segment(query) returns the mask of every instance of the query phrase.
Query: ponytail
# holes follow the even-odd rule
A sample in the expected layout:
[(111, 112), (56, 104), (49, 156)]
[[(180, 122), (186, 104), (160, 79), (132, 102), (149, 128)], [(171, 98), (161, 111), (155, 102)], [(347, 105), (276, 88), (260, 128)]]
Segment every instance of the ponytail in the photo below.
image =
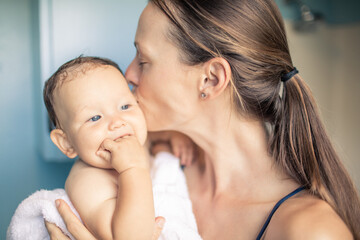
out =
[(289, 81), (284, 84), (284, 92), (282, 98), (282, 113), (275, 121), (273, 135), (270, 145), (274, 158), (288, 174), (298, 181), (302, 185), (307, 187), (311, 193), (328, 202), (344, 221), (347, 225), (354, 235), (355, 239), (360, 239), (360, 203), (358, 194), (354, 185), (334, 149), (327, 135), (318, 113), (316, 105), (309, 88), (298, 74)]

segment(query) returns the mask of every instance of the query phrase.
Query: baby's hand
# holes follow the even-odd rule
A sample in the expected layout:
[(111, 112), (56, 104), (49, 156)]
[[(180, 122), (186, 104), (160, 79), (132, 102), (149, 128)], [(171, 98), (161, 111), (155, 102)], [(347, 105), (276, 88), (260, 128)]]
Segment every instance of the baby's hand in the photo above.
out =
[[(102, 146), (105, 150), (109, 151), (111, 156), (110, 159), (111, 164), (113, 167), (119, 174), (131, 168), (138, 167), (146, 169), (149, 169), (149, 165), (144, 148), (138, 141), (136, 137), (132, 135), (133, 136), (127, 136), (120, 138), (116, 140), (106, 139), (103, 141)], [(105, 152), (99, 152), (100, 157), (107, 158)]]
[(195, 145), (193, 141), (190, 138), (183, 134), (175, 132), (172, 132), (170, 136), (170, 143), (173, 154), (180, 159), (180, 164), (183, 166), (190, 166), (195, 156)]

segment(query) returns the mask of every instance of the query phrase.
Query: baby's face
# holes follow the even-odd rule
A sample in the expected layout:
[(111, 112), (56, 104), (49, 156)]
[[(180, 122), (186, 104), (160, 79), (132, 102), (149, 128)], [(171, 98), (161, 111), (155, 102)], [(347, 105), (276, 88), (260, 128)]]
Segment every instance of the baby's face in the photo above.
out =
[(55, 110), (62, 128), (66, 134), (70, 143), (82, 160), (93, 166), (103, 168), (111, 168), (110, 163), (96, 155), (100, 151), (105, 151), (101, 147), (102, 142), (106, 139), (111, 139), (115, 140), (127, 135), (135, 135), (140, 143), (144, 144), (147, 132), (145, 118), (128, 86), (126, 81), (122, 74), (115, 68), (111, 66), (102, 66), (89, 70), (84, 74), (80, 74), (72, 80), (66, 81), (58, 88), (54, 96), (55, 104)]

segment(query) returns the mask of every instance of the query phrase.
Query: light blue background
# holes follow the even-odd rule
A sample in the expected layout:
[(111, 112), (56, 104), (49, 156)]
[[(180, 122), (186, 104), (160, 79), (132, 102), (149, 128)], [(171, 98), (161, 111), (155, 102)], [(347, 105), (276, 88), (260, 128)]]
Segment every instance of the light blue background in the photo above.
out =
[[(72, 163), (60, 163), (45, 161), (43, 154), (43, 141), (41, 131), (41, 125), (43, 121), (41, 88), (42, 82), (40, 71), (39, 16), (38, 8), (40, 0), (0, 0), (0, 108), (1, 112), (0, 125), (0, 239), (5, 239), (6, 229), (15, 210), (19, 203), (30, 194), (39, 189), (52, 189), (62, 187)], [(134, 54), (133, 42), (137, 21), (141, 11), (146, 4), (147, 0), (109, 0), (105, 1), (95, 0), (72, 0), (74, 8), (61, 10), (60, 5), (56, 10), (58, 14), (68, 15), (74, 17), (75, 11), (80, 11), (78, 15), (94, 14), (90, 23), (94, 32), (89, 33), (89, 40), (86, 44), (98, 45), (100, 48), (71, 49), (80, 43), (73, 33), (54, 38), (56, 47), (58, 43), (69, 44), (67, 50), (59, 53), (61, 56), (52, 62), (52, 67), (57, 67), (64, 61), (83, 53), (87, 55), (99, 55), (108, 57), (118, 62), (121, 68), (125, 70)], [(350, 22), (359, 20), (358, 10), (360, 1), (356, 0), (337, 1), (332, 0), (307, 1), (307, 3), (313, 2), (317, 9), (323, 10), (328, 22), (337, 24)], [(282, 8), (287, 17), (294, 17), (289, 7)], [(81, 24), (76, 26), (77, 20), (73, 19), (72, 29), (81, 29)], [(107, 24), (97, 24), (97, 19), (109, 22)], [(64, 3), (70, 0), (56, 0)], [(62, 23), (72, 25), (71, 21)]]

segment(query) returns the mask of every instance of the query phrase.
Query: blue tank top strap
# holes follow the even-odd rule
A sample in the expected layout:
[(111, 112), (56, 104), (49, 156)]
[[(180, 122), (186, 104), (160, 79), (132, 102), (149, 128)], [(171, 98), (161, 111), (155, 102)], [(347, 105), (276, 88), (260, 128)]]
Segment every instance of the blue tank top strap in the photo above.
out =
[(284, 197), (276, 203), (276, 204), (270, 213), (266, 221), (256, 239), (256, 240), (260, 240), (269, 224), (271, 219), (273, 215), (282, 203), (299, 192), (305, 189), (305, 187), (300, 187), (298, 188)]

